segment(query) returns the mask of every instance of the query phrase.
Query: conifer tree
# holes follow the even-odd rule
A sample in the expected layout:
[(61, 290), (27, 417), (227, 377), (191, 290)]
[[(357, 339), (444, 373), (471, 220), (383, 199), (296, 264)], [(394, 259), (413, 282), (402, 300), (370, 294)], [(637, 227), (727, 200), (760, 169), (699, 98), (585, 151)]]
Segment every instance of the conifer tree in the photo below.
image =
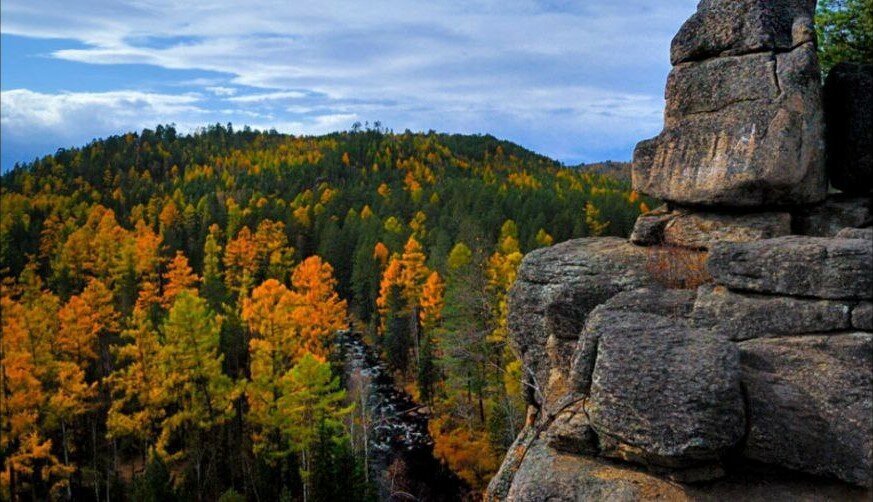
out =
[(108, 381), (113, 398), (112, 404), (107, 414), (107, 430), (109, 437), (114, 439), (130, 437), (143, 444), (141, 452), (144, 455), (154, 447), (158, 432), (158, 428), (165, 414), (164, 407), (170, 398), (163, 385), (164, 379), (164, 371), (162, 367), (160, 336), (146, 312), (138, 309), (134, 314), (133, 326), (123, 332), (122, 338), (126, 343), (116, 348), (116, 356), (119, 366), (109, 377)]
[(289, 442), (300, 456), (300, 472), (304, 485), (303, 499), (307, 501), (312, 490), (311, 481), (314, 464), (314, 446), (321, 439), (342, 434), (342, 417), (351, 412), (353, 406), (344, 406), (345, 391), (340, 389), (339, 379), (333, 375), (328, 364), (319, 360), (310, 354), (306, 354), (281, 380), (282, 395), (277, 404), (280, 411), (282, 433), (289, 438)]
[[(170, 402), (176, 403), (161, 422), (161, 433), (156, 445), (157, 451), (166, 458), (172, 459), (188, 456), (193, 463), (198, 477), (198, 485), (202, 478), (202, 466), (205, 443), (210, 440), (208, 433), (212, 428), (226, 421), (232, 414), (232, 405), (237, 393), (236, 384), (223, 373), (221, 365), (223, 357), (219, 353), (219, 341), (220, 321), (208, 308), (206, 301), (185, 290), (177, 296), (162, 329), (162, 344), (159, 357), (159, 363), (162, 379), (160, 386)], [(187, 450), (171, 450), (175, 439), (186, 439)]]
[(175, 256), (169, 263), (167, 272), (163, 275), (164, 283), (162, 300), (162, 304), (167, 308), (173, 304), (177, 296), (184, 292), (195, 292), (199, 279), (190, 266), (188, 260), (181, 251), (177, 251)]
[(219, 230), (217, 225), (212, 225), (205, 240), (204, 249), (203, 274), (203, 280), (201, 286), (201, 295), (210, 303), (210, 307), (215, 309), (223, 303), (225, 291), (222, 276), (220, 255), (221, 251), (217, 236)]

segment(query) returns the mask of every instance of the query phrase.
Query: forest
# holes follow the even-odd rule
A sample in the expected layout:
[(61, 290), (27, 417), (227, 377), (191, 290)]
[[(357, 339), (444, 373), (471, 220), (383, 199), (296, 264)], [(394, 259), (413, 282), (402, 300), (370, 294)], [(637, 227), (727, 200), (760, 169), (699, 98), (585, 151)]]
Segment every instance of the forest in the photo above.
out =
[(215, 125), (184, 136), (169, 125), (102, 139), (18, 166), (3, 175), (0, 197), (0, 276), (2, 280), (2, 380), (0, 384), (2, 498), (100, 500), (372, 500), (376, 493), (366, 467), (366, 427), (349, 396), (336, 357), (335, 333), (348, 327), (362, 333), (392, 371), (397, 385), (430, 410), (435, 455), (475, 490), (482, 491), (523, 424), (522, 368), (506, 341), (507, 294), (525, 252), (573, 238), (594, 235), (626, 235), (639, 213), (653, 205), (620, 180), (571, 168), (492, 136), (391, 132), (376, 124), (313, 138)]

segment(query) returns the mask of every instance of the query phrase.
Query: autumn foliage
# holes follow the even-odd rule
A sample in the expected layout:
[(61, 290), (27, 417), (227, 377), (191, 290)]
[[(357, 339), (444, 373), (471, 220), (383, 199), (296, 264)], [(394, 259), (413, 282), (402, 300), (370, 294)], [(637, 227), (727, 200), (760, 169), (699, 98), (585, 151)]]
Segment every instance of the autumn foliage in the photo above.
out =
[[(522, 424), (521, 369), (507, 342), (507, 298), (524, 253), (578, 236), (626, 234), (642, 206), (651, 203), (618, 181), (572, 169), (494, 137), (399, 133), (372, 127), (313, 138), (213, 125), (189, 136), (163, 125), (59, 151), (3, 174), (0, 195), (0, 304), (2, 315), (0, 402), (0, 498), (69, 499), (215, 500), (236, 493), (257, 500), (335, 500), (352, 493), (367, 501), (375, 478), (366, 471), (366, 453), (350, 442), (350, 410), (337, 373), (335, 333), (351, 324), (365, 331), (399, 381), (432, 410), (436, 454), (475, 488), (482, 488)], [(653, 258), (653, 267), (661, 269), (674, 262)], [(698, 279), (678, 280), (687, 287)]]

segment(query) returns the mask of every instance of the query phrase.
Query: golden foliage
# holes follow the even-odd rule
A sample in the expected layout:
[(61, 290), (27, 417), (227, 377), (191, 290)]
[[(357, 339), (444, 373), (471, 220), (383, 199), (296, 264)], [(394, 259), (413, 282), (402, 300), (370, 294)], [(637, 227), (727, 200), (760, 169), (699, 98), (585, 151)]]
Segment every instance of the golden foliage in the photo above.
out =
[(712, 278), (706, 269), (707, 252), (674, 246), (652, 246), (647, 249), (647, 257), (646, 268), (649, 274), (659, 283), (665, 287), (672, 289), (695, 289), (701, 285), (711, 282)]

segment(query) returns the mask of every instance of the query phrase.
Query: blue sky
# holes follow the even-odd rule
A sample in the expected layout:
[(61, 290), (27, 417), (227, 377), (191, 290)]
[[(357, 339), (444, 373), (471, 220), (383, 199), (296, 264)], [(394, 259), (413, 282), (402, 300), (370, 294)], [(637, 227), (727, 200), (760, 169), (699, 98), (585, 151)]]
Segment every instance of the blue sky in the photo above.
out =
[(0, 21), (0, 132), (2, 136), (2, 168), (99, 137), (173, 122), (184, 132), (209, 123), (225, 122), (298, 134), (319, 134), (350, 127), (354, 121), (380, 121), (388, 128), (494, 134), (570, 164), (610, 159), (629, 160), (635, 142), (658, 133), (662, 122), (664, 84), (669, 67), (669, 41), (694, 8), (697, 0), (401, 0), (337, 1), (328, 0), (258, 1), (81, 0), (76, 2), (48, 0), (3, 0)]

